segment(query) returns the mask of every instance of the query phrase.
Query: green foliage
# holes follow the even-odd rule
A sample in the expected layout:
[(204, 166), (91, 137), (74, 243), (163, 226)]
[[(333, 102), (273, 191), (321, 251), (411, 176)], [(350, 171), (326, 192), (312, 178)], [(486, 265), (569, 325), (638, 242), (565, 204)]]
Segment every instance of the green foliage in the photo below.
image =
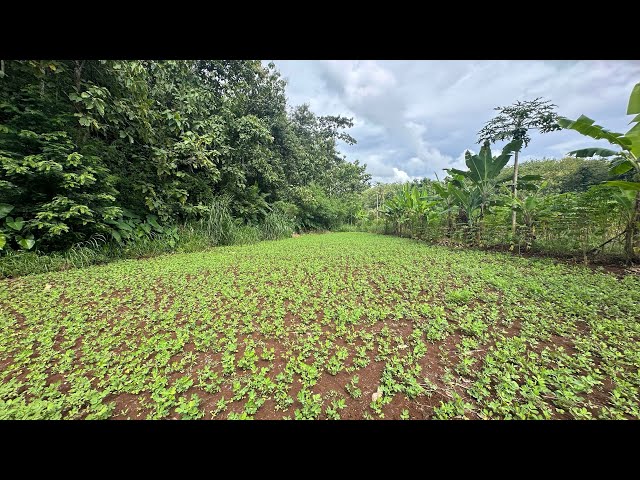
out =
[(297, 187), (291, 190), (291, 198), (293, 202), (298, 208), (298, 212), (297, 217), (301, 228), (306, 229), (330, 230), (336, 228), (347, 219), (347, 213), (340, 198), (330, 196), (317, 184), (309, 184), (311, 185)]
[(465, 161), (469, 171), (463, 171), (456, 169), (445, 169), (454, 176), (451, 189), (454, 197), (465, 211), (470, 224), (475, 216), (482, 218), (491, 205), (500, 204), (496, 198), (498, 179), (500, 173), (509, 160), (513, 152), (521, 150), (522, 140), (515, 140), (508, 143), (503, 149), (499, 156), (493, 158), (490, 147), (490, 143), (487, 139), (477, 155), (473, 155), (469, 151), (465, 152)]
[(530, 139), (529, 130), (538, 130), (541, 134), (560, 129), (558, 122), (558, 117), (554, 110), (556, 106), (549, 101), (545, 101), (539, 97), (533, 100), (516, 102), (511, 106), (493, 108), (500, 113), (485, 124), (478, 134), (478, 144), (488, 141), (492, 143), (501, 140), (522, 142), (521, 145), (528, 146)]
[[(640, 254), (640, 188), (637, 180), (640, 173), (633, 147), (637, 132), (635, 126), (626, 134), (612, 134), (585, 117), (572, 121), (556, 116), (551, 103), (537, 99), (531, 102), (518, 102), (510, 107), (499, 107), (500, 114), (485, 125), (480, 134), (483, 145), (478, 154), (465, 153), (466, 170), (451, 168), (445, 169), (449, 175), (444, 180), (416, 182), (373, 187), (362, 193), (357, 223), (341, 227), (345, 231), (364, 231), (394, 234), (446, 244), (509, 247), (512, 251), (534, 250), (563, 255), (579, 255), (584, 262), (596, 255), (624, 256), (630, 262)], [(520, 175), (516, 176), (514, 167), (506, 167), (511, 155), (518, 152), (530, 140), (528, 131), (534, 129), (544, 133), (561, 128), (573, 128), (596, 138), (607, 138), (623, 150), (619, 151), (597, 148), (577, 150), (562, 160), (529, 161), (519, 165)], [(490, 142), (509, 139), (501, 154), (495, 157), (491, 155)], [(584, 159), (594, 155), (614, 157), (611, 163), (604, 159)], [(636, 100), (629, 100), (633, 111)], [(631, 121), (638, 123), (640, 114)], [(512, 228), (508, 228), (510, 215)]]
[(575, 120), (560, 117), (559, 124), (564, 128), (574, 130), (584, 135), (597, 140), (603, 139), (618, 147), (619, 151), (597, 148), (592, 148), (573, 151), (568, 154), (583, 157), (597, 155), (605, 157), (614, 157), (609, 174), (615, 177), (631, 171), (633, 176), (630, 180), (615, 179), (604, 182), (604, 185), (626, 192), (634, 192), (636, 199), (634, 210), (627, 222), (625, 230), (625, 253), (628, 263), (640, 255), (640, 114), (640, 82), (634, 86), (629, 99), (627, 114), (637, 114), (630, 122), (634, 124), (628, 132), (624, 134), (612, 132), (596, 124), (594, 120), (584, 115)]
[[(583, 192), (592, 186), (608, 180), (609, 162), (605, 159), (570, 157), (560, 159), (546, 159), (526, 161), (519, 164), (519, 173), (523, 178), (532, 175), (536, 175), (544, 179), (546, 183), (544, 191), (550, 193)], [(513, 167), (506, 167), (499, 177), (499, 181), (507, 181), (513, 177)]]
[(291, 218), (279, 212), (275, 211), (276, 212), (271, 212), (265, 216), (264, 220), (260, 223), (261, 237), (266, 240), (276, 240), (291, 237), (295, 229), (295, 225)]
[[(306, 105), (287, 112), (283, 80), (272, 64), (265, 67), (258, 61), (209, 61), (28, 60), (6, 62), (0, 88), (0, 204), (13, 207), (11, 215), (25, 223), (0, 223), (0, 247), (2, 251), (28, 249), (43, 252), (63, 251), (98, 234), (120, 243), (140, 240), (144, 235), (161, 234), (171, 237), (165, 229), (191, 220), (203, 220), (215, 245), (255, 241), (255, 232), (240, 225), (267, 225), (259, 235), (269, 238), (285, 237), (292, 225), (275, 216), (267, 219), (275, 203), (293, 207), (282, 213), (306, 228), (333, 228), (349, 215), (342, 203), (344, 198), (361, 192), (370, 178), (362, 164), (348, 162), (338, 155), (337, 141), (356, 142), (342, 130), (353, 125), (350, 119), (337, 116), (316, 117)], [(312, 186), (312, 193), (298, 191)]]
[(492, 181), (497, 178), (510, 159), (513, 152), (517, 151), (521, 148), (522, 144), (521, 140), (509, 142), (503, 149), (501, 155), (494, 157), (492, 156), (489, 142), (485, 141), (478, 154), (473, 154), (467, 150), (465, 153), (465, 162), (469, 171), (463, 171), (456, 169), (447, 169), (448, 172), (457, 174), (469, 179), (475, 185), (482, 189), (491, 184)]

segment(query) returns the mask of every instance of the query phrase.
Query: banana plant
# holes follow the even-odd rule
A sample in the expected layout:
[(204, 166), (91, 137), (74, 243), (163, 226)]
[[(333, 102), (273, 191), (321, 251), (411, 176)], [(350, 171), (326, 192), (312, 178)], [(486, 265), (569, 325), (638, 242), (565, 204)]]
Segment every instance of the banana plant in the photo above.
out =
[(588, 148), (571, 151), (567, 155), (579, 157), (592, 157), (596, 155), (613, 159), (609, 173), (612, 177), (633, 171), (632, 181), (620, 180), (610, 180), (602, 183), (611, 187), (617, 187), (623, 192), (633, 192), (620, 194), (626, 199), (635, 196), (635, 203), (632, 216), (625, 233), (625, 253), (628, 262), (632, 261), (640, 247), (634, 240), (637, 234), (640, 221), (640, 83), (637, 83), (632, 90), (627, 107), (627, 115), (636, 115), (629, 123), (634, 125), (624, 134), (610, 131), (596, 124), (594, 120), (582, 114), (577, 120), (571, 120), (561, 116), (558, 121), (559, 125), (566, 129), (572, 129), (584, 135), (597, 140), (604, 139), (619, 149), (615, 150), (600, 148)]
[(481, 195), (479, 189), (463, 175), (456, 173), (451, 173), (449, 178), (446, 179), (444, 186), (434, 186), (436, 193), (441, 197), (445, 199), (447, 208), (441, 213), (447, 213), (448, 218), (449, 232), (452, 232), (453, 222), (451, 216), (452, 212), (457, 209), (458, 215), (466, 223), (465, 234), (469, 234), (476, 225), (479, 216), (481, 203)]
[(547, 182), (544, 182), (538, 186), (531, 184), (531, 188), (535, 190), (532, 194), (522, 198), (514, 197), (512, 206), (515, 211), (521, 215), (523, 222), (527, 229), (525, 237), (526, 249), (530, 248), (535, 237), (535, 223), (539, 214), (541, 213), (541, 199), (538, 194), (547, 186)]
[(470, 181), (477, 191), (476, 195), (479, 196), (480, 219), (484, 216), (485, 211), (490, 205), (495, 204), (495, 194), (499, 183), (498, 178), (499, 174), (509, 161), (513, 153), (521, 148), (522, 144), (522, 140), (515, 140), (508, 143), (503, 149), (500, 155), (493, 157), (490, 146), (490, 141), (485, 141), (478, 154), (472, 154), (468, 151), (465, 152), (465, 162), (469, 170), (465, 171), (453, 168), (445, 169), (451, 174), (456, 174)]
[(424, 224), (428, 225), (433, 218), (432, 208), (437, 202), (428, 201), (428, 194), (426, 190), (421, 189), (414, 185), (405, 184), (402, 189), (384, 203), (381, 210), (383, 214), (394, 223), (394, 228), (397, 233), (401, 234), (407, 224), (410, 233), (414, 233), (416, 224)]
[(480, 243), (480, 233), (482, 226), (482, 219), (491, 206), (504, 204), (504, 200), (497, 195), (498, 185), (508, 180), (499, 181), (498, 176), (510, 159), (512, 154), (520, 149), (522, 145), (522, 140), (514, 140), (505, 145), (500, 155), (494, 157), (491, 152), (490, 143), (487, 139), (477, 155), (467, 151), (465, 153), (465, 162), (469, 170), (465, 171), (453, 168), (445, 169), (453, 177), (452, 184), (452, 193), (461, 207), (466, 211), (469, 227), (473, 227), (475, 223), (478, 223), (476, 242)]
[(451, 181), (442, 183), (433, 183), (432, 186), (436, 193), (443, 202), (444, 210), (442, 213), (446, 213), (447, 217), (447, 235), (450, 236), (453, 230), (453, 226), (452, 211), (455, 204), (455, 196), (453, 190), (456, 188)]
[[(617, 146), (620, 150), (614, 150), (602, 148), (587, 148), (569, 152), (568, 155), (579, 157), (592, 157), (596, 155), (603, 157), (614, 157), (610, 171), (610, 175), (619, 175), (634, 170), (636, 174), (640, 174), (640, 83), (636, 83), (630, 96), (626, 115), (636, 115), (629, 123), (634, 125), (627, 133), (623, 134), (610, 131), (599, 125), (594, 125), (595, 121), (583, 114), (576, 120), (571, 120), (564, 117), (559, 118), (558, 122), (564, 129), (572, 129), (584, 135), (597, 140), (604, 139), (613, 145)], [(640, 181), (631, 181), (614, 180), (605, 182), (605, 184), (628, 190), (640, 191)]]
[(451, 189), (456, 203), (460, 206), (465, 213), (469, 227), (474, 227), (477, 218), (480, 218), (482, 203), (482, 195), (479, 189), (475, 187), (468, 188), (463, 184), (458, 184), (452, 183)]

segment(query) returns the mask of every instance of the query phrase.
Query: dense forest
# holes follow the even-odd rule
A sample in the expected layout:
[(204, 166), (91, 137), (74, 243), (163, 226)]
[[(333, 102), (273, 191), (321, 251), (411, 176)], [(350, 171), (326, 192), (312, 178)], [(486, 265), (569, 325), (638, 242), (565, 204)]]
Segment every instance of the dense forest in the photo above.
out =
[(366, 188), (369, 178), (365, 165), (347, 161), (337, 152), (336, 141), (355, 142), (344, 130), (353, 124), (350, 119), (339, 116), (316, 116), (307, 105), (287, 108), (284, 83), (274, 65), (263, 66), (260, 61), (185, 61), (45, 60), (41, 61), (3, 61), (0, 83), (0, 219), (0, 249), (48, 252), (63, 249), (91, 240), (121, 242), (154, 234), (179, 235), (174, 226), (194, 222), (228, 221), (225, 229), (253, 227), (259, 232), (287, 222), (304, 229), (336, 227), (348, 217), (349, 198)]

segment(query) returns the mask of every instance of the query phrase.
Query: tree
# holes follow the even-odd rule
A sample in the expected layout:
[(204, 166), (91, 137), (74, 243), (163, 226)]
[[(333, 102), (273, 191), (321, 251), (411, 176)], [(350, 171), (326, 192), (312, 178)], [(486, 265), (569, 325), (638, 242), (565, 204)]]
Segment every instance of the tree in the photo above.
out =
[[(503, 107), (498, 107), (494, 109), (501, 113), (486, 123), (484, 127), (480, 130), (478, 143), (502, 141), (521, 141), (526, 148), (531, 140), (529, 130), (536, 130), (543, 133), (561, 129), (557, 121), (557, 116), (554, 111), (555, 105), (538, 98), (528, 101), (517, 101), (514, 105)], [(512, 190), (514, 202), (517, 197), (518, 185), (518, 156), (522, 147), (515, 151)], [(512, 237), (515, 237), (516, 229), (516, 212), (515, 201), (512, 210)]]
[(635, 209), (628, 219), (628, 223), (625, 233), (625, 253), (628, 262), (632, 261), (638, 246), (634, 244), (634, 238), (637, 232), (640, 221), (640, 83), (636, 83), (633, 89), (628, 102), (627, 115), (636, 115), (630, 122), (635, 124), (627, 133), (623, 134), (610, 131), (595, 123), (593, 119), (582, 115), (575, 121), (560, 116), (558, 123), (562, 128), (571, 129), (597, 140), (604, 139), (621, 150), (613, 150), (602, 148), (589, 148), (572, 151), (568, 154), (578, 157), (590, 157), (597, 156), (614, 158), (609, 172), (613, 177), (633, 172), (633, 180), (611, 180), (604, 182), (604, 185), (619, 188), (623, 192), (615, 197), (625, 206), (635, 193)]

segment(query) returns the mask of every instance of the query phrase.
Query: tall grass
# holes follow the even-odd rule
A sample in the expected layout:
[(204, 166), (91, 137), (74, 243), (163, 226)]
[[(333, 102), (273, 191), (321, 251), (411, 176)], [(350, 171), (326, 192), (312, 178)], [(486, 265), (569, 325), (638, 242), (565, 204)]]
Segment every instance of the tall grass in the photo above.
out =
[(290, 237), (295, 229), (295, 225), (290, 218), (280, 212), (271, 212), (257, 225), (245, 225), (239, 220), (232, 217), (230, 210), (230, 197), (220, 196), (211, 203), (207, 216), (199, 221), (179, 226), (177, 241), (169, 235), (152, 232), (147, 236), (120, 243), (109, 241), (102, 235), (95, 235), (88, 240), (74, 245), (66, 251), (47, 254), (41, 254), (34, 252), (7, 252), (0, 257), (0, 278), (15, 277), (23, 275), (65, 270), (110, 262), (118, 259), (151, 257), (166, 253), (179, 252), (187, 253), (205, 250), (214, 246), (255, 243), (264, 240), (275, 240)]
[(246, 244), (257, 243), (262, 239), (260, 231), (258, 227), (251, 225), (235, 225), (235, 227), (232, 231), (232, 242), (229, 244)]
[(209, 206), (209, 213), (206, 219), (202, 220), (207, 235), (215, 245), (230, 245), (234, 243), (235, 231), (237, 227), (231, 214), (230, 207), (231, 197), (227, 195), (222, 195), (215, 198)]
[(295, 229), (295, 224), (290, 218), (279, 212), (270, 212), (261, 223), (259, 226), (262, 237), (265, 240), (274, 240), (291, 237)]

